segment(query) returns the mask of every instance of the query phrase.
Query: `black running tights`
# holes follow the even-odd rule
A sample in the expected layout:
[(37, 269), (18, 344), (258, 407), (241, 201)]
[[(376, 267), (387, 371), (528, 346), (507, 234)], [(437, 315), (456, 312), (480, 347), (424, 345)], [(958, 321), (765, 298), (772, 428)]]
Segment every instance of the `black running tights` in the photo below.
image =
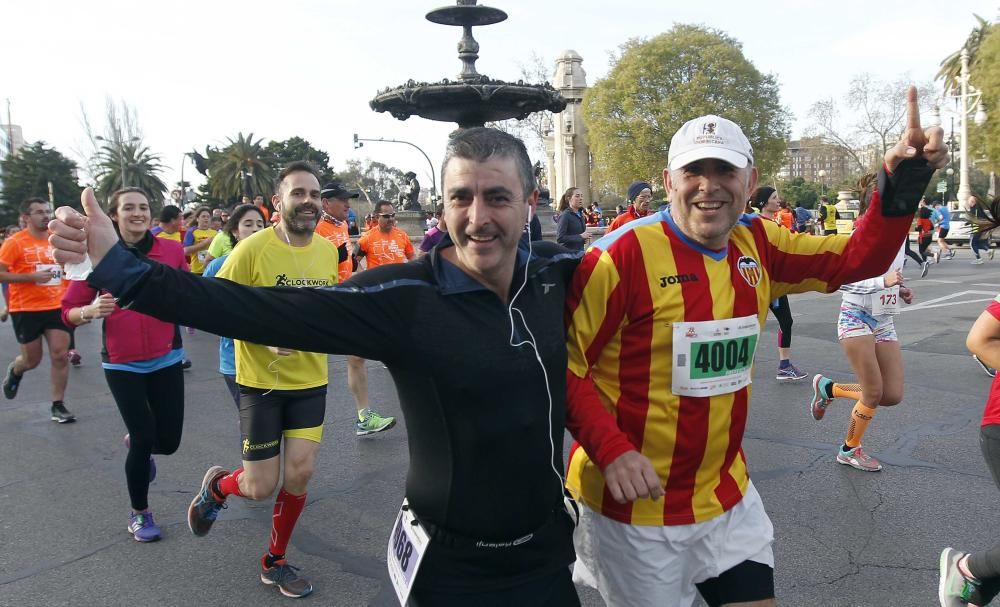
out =
[(130, 436), (130, 447), (125, 464), (126, 480), (132, 508), (136, 511), (148, 509), (149, 459), (152, 454), (172, 454), (179, 446), (182, 434), (184, 406), (184, 384), (182, 364), (178, 363), (151, 373), (139, 373), (106, 369), (105, 373), (108, 384)]
[[(968, 561), (969, 570), (975, 577), (985, 581), (989, 581), (995, 592), (1000, 589), (1000, 543), (986, 552), (972, 553)], [(997, 485), (1000, 489), (1000, 424), (982, 426), (980, 433), (980, 443), (983, 455)], [(984, 592), (986, 588), (988, 584), (984, 584)]]
[(793, 321), (787, 296), (784, 296), (772, 301), (769, 307), (779, 324), (778, 339), (778, 348), (791, 348), (792, 328)]
[(925, 261), (915, 252), (911, 248), (908, 236), (904, 241), (905, 247), (905, 254), (916, 261), (918, 264), (922, 264)]
[(919, 248), (919, 255), (924, 261), (928, 261), (928, 256), (927, 251), (932, 241), (932, 234), (928, 234), (925, 236), (921, 237), (918, 244)]

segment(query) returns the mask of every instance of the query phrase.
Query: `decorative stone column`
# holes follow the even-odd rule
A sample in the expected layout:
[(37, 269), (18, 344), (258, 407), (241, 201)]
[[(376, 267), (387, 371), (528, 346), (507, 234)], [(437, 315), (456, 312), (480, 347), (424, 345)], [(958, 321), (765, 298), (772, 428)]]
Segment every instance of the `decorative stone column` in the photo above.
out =
[(568, 187), (579, 187), (583, 192), (585, 204), (592, 202), (591, 186), (590, 155), (582, 113), (582, 102), (584, 93), (587, 88), (586, 75), (582, 67), (582, 57), (573, 50), (566, 50), (557, 58), (555, 71), (552, 84), (567, 101), (567, 108), (562, 112), (554, 115), (554, 131), (551, 138), (552, 149), (550, 157), (550, 186), (553, 203), (557, 202)]

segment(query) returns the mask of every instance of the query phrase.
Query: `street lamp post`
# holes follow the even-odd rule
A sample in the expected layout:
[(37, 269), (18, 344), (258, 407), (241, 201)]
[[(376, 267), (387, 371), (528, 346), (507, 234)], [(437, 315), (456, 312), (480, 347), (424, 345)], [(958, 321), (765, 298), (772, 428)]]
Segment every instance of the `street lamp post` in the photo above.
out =
[(825, 178), (828, 173), (824, 170), (819, 170), (817, 174), (820, 179), (821, 187), (821, 195), (825, 195)]
[[(977, 125), (983, 124), (987, 118), (985, 110), (981, 102), (981, 92), (969, 84), (969, 56), (967, 48), (963, 48), (960, 55), (961, 67), (959, 79), (960, 91), (957, 95), (950, 95), (955, 99), (958, 111), (960, 131), (959, 146), (959, 184), (957, 198), (960, 203), (967, 200), (971, 193), (968, 171), (968, 117), (974, 113), (974, 120)], [(940, 126), (940, 107), (936, 106), (931, 111), (930, 121), (932, 126)]]
[(401, 140), (381, 138), (374, 139), (370, 138), (360, 138), (357, 133), (353, 135), (354, 147), (356, 149), (363, 147), (363, 141), (379, 142), (402, 143), (415, 148), (424, 156), (427, 161), (430, 168), (431, 186), (431, 201), (432, 211), (436, 210), (437, 197), (436, 188), (436, 179), (434, 167), (428, 155), (417, 145), (407, 141)]

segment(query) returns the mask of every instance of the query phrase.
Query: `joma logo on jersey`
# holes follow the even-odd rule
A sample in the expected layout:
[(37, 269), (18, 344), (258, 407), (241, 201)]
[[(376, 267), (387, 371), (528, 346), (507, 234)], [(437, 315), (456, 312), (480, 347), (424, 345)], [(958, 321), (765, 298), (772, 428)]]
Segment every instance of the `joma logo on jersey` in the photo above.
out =
[(762, 276), (761, 268), (756, 260), (747, 256), (741, 256), (737, 262), (737, 269), (740, 274), (751, 287), (756, 287), (760, 281)]
[(678, 275), (659, 277), (661, 289), (667, 287), (665, 286), (689, 282), (694, 282), (698, 280), (698, 276), (695, 274), (676, 274)]
[(275, 286), (306, 287), (328, 286), (328, 281), (324, 279), (304, 278), (288, 278), (286, 274), (278, 274), (275, 279)]

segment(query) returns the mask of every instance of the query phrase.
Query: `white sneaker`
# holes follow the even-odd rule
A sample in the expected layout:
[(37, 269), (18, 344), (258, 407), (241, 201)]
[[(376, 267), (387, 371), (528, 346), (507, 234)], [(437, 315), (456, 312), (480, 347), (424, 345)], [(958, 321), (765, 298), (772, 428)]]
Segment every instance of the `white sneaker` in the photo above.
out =
[(929, 266), (930, 262), (928, 261), (924, 261), (921, 266), (921, 271), (920, 278), (925, 278), (927, 275), (929, 270)]
[(934, 261), (935, 265), (940, 263), (941, 255), (941, 251), (940, 249), (934, 253)]
[(975, 258), (971, 263), (971, 265), (982, 265), (985, 261), (981, 258)]

